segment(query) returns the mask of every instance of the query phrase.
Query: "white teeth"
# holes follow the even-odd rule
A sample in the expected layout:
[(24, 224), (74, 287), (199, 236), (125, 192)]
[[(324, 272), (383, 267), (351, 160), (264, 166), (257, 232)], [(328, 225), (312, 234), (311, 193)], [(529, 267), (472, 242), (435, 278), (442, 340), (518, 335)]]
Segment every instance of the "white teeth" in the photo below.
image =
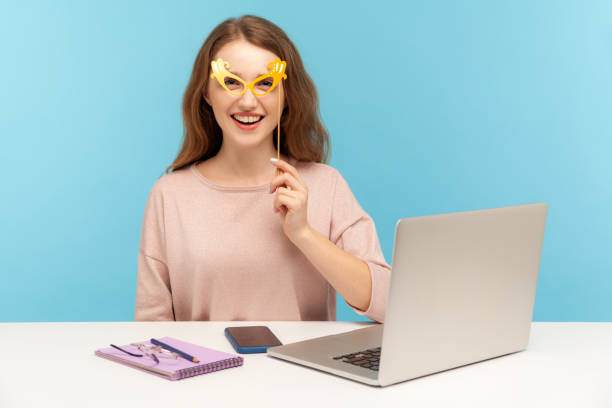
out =
[(247, 116), (233, 115), (234, 118), (239, 121), (245, 123), (250, 123), (257, 122), (263, 116)]

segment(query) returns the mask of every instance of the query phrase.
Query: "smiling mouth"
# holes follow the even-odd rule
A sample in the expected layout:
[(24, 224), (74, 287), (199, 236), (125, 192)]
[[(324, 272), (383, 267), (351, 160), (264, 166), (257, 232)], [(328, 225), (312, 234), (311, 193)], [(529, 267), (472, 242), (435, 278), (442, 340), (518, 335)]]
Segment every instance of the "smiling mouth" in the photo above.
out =
[(239, 123), (245, 125), (251, 125), (260, 122), (263, 118), (265, 116), (247, 116), (235, 115), (231, 115), (232, 119), (233, 119)]

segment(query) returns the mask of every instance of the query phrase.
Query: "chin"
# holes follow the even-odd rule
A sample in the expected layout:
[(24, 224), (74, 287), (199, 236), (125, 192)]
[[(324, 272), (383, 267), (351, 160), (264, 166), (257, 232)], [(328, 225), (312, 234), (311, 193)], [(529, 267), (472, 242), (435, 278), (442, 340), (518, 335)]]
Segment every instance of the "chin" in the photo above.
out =
[(234, 134), (230, 137), (233, 142), (233, 144), (237, 145), (246, 146), (254, 146), (259, 145), (264, 143), (268, 140), (269, 136), (266, 136), (262, 134), (249, 134), (245, 132), (240, 134)]

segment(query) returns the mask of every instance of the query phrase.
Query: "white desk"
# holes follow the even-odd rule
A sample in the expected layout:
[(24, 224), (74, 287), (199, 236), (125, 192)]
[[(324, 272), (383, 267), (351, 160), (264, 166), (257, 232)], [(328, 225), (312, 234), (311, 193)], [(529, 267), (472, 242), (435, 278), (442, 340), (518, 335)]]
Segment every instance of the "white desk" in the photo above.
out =
[(0, 323), (0, 407), (190, 407), (238, 406), (253, 407), (378, 407), (382, 406), (415, 407), (582, 407), (612, 407), (612, 323), (533, 323), (529, 347), (526, 351), (383, 388), (372, 387), (273, 358), (266, 355), (244, 355), (244, 366), (173, 382), (97, 357), (93, 351), (112, 343), (120, 345), (155, 337), (172, 336), (183, 340), (229, 352), (234, 351), (222, 332), (226, 326), (267, 324), (284, 343), (351, 330), (368, 324), (351, 322), (198, 322), (154, 323), (110, 322), (106, 323)]

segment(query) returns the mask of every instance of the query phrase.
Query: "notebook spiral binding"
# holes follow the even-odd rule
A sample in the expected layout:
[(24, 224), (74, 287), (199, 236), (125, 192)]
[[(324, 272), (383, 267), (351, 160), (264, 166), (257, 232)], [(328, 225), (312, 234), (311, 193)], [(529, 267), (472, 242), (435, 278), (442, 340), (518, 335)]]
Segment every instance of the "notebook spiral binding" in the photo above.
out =
[(240, 366), (243, 364), (243, 357), (236, 357), (216, 362), (198, 366), (192, 368), (181, 370), (178, 373), (181, 379), (194, 376), (201, 374), (204, 374), (225, 369), (233, 367)]

